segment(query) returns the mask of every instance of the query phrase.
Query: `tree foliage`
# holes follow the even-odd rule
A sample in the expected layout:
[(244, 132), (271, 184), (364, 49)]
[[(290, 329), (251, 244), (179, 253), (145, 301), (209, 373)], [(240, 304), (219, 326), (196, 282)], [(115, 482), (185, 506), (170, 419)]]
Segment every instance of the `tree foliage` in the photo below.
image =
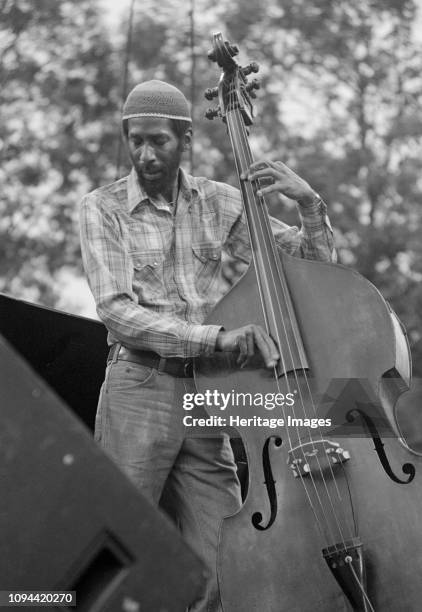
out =
[(65, 266), (74, 267), (79, 258), (76, 230), (76, 207), (78, 199), (95, 184), (112, 178), (112, 160), (116, 134), (116, 72), (113, 68), (113, 50), (100, 23), (98, 12), (90, 1), (72, 2), (61, 0), (41, 0), (35, 3), (28, 0), (2, 1), (0, 80), (0, 104), (2, 119), (0, 127), (1, 153), (0, 179), (1, 183), (0, 267), (1, 289), (19, 296), (23, 295), (50, 305), (57, 303), (59, 289), (55, 281), (58, 271)]
[[(262, 88), (256, 101), (258, 113), (250, 138), (256, 156), (283, 160), (305, 177), (328, 202), (341, 261), (358, 269), (380, 289), (408, 328), (417, 373), (422, 373), (422, 284), (421, 207), (422, 57), (417, 28), (420, 9), (414, 0), (252, 0), (221, 0), (211, 5), (203, 0), (195, 0), (195, 32), (192, 58), (189, 4), (174, 0), (135, 2), (128, 87), (145, 78), (164, 78), (179, 86), (194, 101), (194, 172), (236, 184), (230, 146), (223, 124), (202, 119), (208, 104), (201, 93), (218, 82), (219, 69), (206, 59), (212, 32), (218, 30), (241, 46), (240, 62), (259, 61)], [(98, 5), (92, 1), (41, 0), (3, 1), (1, 89), (1, 154), (2, 212), (0, 251), (0, 277), (3, 289), (20, 296), (31, 290), (33, 297), (47, 304), (57, 304), (60, 274), (64, 267), (80, 269), (75, 212), (80, 195), (97, 185), (113, 179), (118, 139), (122, 76), (127, 27), (126, 15), (112, 36), (102, 23)], [(297, 223), (293, 204), (286, 200), (284, 215), (287, 222)]]

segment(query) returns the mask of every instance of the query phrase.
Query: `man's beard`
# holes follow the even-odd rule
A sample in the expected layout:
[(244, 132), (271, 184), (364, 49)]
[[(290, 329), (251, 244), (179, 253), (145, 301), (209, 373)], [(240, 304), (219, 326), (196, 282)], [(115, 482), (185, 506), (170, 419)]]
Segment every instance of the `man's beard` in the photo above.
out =
[(138, 168), (137, 173), (138, 179), (141, 186), (148, 196), (155, 197), (161, 194), (165, 196), (168, 192), (172, 190), (175, 181), (177, 177), (181, 159), (181, 154), (168, 164), (164, 164), (157, 169), (161, 172), (158, 177), (153, 179), (149, 179), (144, 176), (144, 172), (149, 173), (154, 173), (154, 166), (142, 169)]
[(156, 179), (151, 180), (147, 179), (142, 175), (141, 171), (137, 171), (138, 179), (141, 186), (147, 195), (151, 197), (156, 197), (157, 195), (165, 193), (168, 188), (169, 184), (169, 180), (168, 173), (165, 171)]

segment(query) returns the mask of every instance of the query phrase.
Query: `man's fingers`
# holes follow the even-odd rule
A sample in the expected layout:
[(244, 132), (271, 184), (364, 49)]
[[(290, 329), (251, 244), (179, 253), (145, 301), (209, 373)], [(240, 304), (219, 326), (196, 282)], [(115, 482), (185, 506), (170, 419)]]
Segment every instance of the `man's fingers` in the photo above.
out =
[(248, 170), (254, 172), (260, 170), (264, 170), (273, 166), (274, 162), (273, 162), (269, 160), (262, 160), (260, 161), (256, 161), (251, 163)]
[(219, 350), (240, 351), (236, 361), (241, 367), (245, 367), (252, 358), (258, 349), (265, 363), (266, 367), (271, 368), (275, 366), (279, 358), (279, 354), (275, 343), (262, 327), (253, 324), (228, 332), (220, 332), (219, 341)]
[(255, 343), (254, 334), (252, 331), (248, 331), (246, 335), (247, 351), (248, 357), (252, 357), (254, 355), (255, 351)]
[(280, 161), (275, 162), (267, 162), (263, 163), (259, 162), (253, 163), (250, 167), (244, 178), (250, 181), (258, 181), (257, 186), (257, 192), (258, 197), (278, 193), (300, 202), (305, 199), (311, 201), (315, 200), (315, 193), (307, 183), (293, 171)]
[(248, 172), (247, 177), (249, 181), (270, 178), (272, 179), (279, 178), (281, 173), (277, 170), (273, 168), (266, 168), (264, 169), (263, 169), (251, 172), (252, 171)]
[(246, 366), (255, 353), (255, 339), (254, 334), (252, 330), (247, 330), (245, 334), (245, 355), (241, 363), (242, 368)]
[(276, 182), (264, 187), (260, 187), (256, 192), (258, 196), (263, 196), (276, 192), (280, 192), (282, 185), (278, 182)]
[(247, 358), (247, 343), (246, 339), (244, 335), (239, 335), (237, 339), (236, 344), (239, 350), (239, 355), (237, 359), (237, 363), (242, 367), (242, 364), (244, 364)]
[(265, 363), (266, 367), (271, 368), (275, 366), (279, 358), (279, 354), (276, 346), (274, 342), (268, 334), (259, 327), (255, 329), (255, 342), (262, 356)]

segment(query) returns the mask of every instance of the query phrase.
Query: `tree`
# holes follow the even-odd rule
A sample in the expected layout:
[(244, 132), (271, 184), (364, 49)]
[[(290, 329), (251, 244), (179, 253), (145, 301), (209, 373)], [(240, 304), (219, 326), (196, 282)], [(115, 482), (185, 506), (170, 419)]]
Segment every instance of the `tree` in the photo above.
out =
[(5, 40), (1, 55), (0, 76), (1, 80), (0, 103), (2, 118), (0, 133), (2, 143), (0, 177), (2, 186), (0, 240), (0, 286), (2, 290), (50, 305), (57, 303), (60, 289), (58, 277), (63, 267), (80, 270), (80, 262), (77, 223), (77, 204), (81, 196), (97, 184), (113, 177), (111, 164), (115, 141), (115, 117), (118, 112), (117, 73), (113, 51), (99, 17), (98, 9), (92, 1), (71, 2), (63, 0), (40, 0), (35, 4), (28, 0), (2, 1), (1, 37)]

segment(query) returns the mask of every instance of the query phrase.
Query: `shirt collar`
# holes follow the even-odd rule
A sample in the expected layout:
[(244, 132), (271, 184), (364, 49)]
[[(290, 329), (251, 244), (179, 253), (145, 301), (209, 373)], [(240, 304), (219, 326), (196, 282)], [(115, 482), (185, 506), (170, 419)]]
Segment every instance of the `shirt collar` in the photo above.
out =
[[(127, 198), (129, 213), (133, 213), (136, 207), (140, 204), (149, 201), (149, 197), (140, 185), (135, 169), (133, 167), (127, 179)], [(179, 170), (179, 177), (180, 185), (179, 190), (185, 198), (190, 200), (193, 192), (200, 192), (195, 177), (188, 174), (181, 168)]]

